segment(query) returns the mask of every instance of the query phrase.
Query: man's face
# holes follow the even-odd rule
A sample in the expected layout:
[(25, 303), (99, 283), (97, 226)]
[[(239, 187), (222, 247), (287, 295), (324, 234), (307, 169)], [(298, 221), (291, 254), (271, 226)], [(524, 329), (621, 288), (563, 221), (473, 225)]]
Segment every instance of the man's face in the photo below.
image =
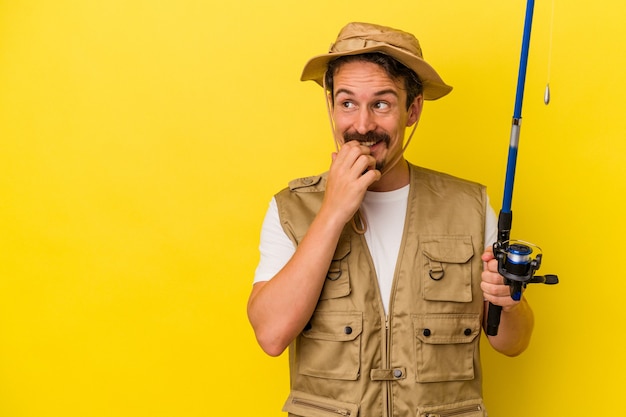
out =
[(370, 62), (355, 61), (342, 64), (334, 75), (334, 92), (333, 115), (335, 123), (335, 135), (340, 145), (351, 140), (356, 140), (369, 147), (377, 162), (377, 169), (381, 170), (386, 163), (399, 156), (402, 152), (405, 128), (418, 121), (422, 106), (422, 97), (418, 96), (407, 111), (406, 100), (406, 92), (403, 81), (391, 79), (379, 65)]

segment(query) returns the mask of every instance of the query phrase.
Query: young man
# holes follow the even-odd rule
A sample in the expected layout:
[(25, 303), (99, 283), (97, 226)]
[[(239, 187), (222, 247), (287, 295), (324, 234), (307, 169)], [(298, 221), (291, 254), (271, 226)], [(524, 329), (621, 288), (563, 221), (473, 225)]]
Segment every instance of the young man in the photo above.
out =
[(304, 68), (302, 80), (314, 80), (327, 89), (334, 137), (338, 147), (326, 174), (294, 180), (272, 200), (261, 234), (261, 256), (248, 306), (248, 315), (261, 348), (270, 355), (278, 355), (290, 346), (291, 394), (283, 410), (294, 416), (333, 416), (449, 415), (486, 416), (482, 399), (479, 341), (488, 302), (504, 307), (498, 335), (488, 337), (492, 347), (509, 356), (520, 354), (528, 344), (533, 328), (533, 314), (525, 299), (513, 301), (499, 273), (490, 247), (496, 236), (496, 222), (483, 186), (412, 165), (404, 159), (405, 129), (417, 126), (425, 100), (438, 99), (452, 90), (423, 58), (419, 44), (414, 35), (388, 27), (353, 22), (343, 28), (329, 53), (311, 59)]

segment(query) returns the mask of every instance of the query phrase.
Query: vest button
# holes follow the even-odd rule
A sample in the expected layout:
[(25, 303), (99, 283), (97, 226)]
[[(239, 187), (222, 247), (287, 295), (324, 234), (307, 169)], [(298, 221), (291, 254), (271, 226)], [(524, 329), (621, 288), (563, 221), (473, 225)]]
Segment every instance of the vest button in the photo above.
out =
[(403, 374), (402, 370), (398, 369), (397, 369), (393, 371), (393, 374), (395, 378), (401, 378)]
[(464, 330), (464, 334), (467, 336), (471, 335), (472, 334), (472, 330), (469, 328), (468, 328)]
[(352, 328), (350, 326), (346, 326), (344, 329), (344, 333), (348, 335), (352, 333)]
[(423, 331), (423, 335), (427, 337), (428, 337), (432, 334), (431, 333), (430, 329), (424, 329)]

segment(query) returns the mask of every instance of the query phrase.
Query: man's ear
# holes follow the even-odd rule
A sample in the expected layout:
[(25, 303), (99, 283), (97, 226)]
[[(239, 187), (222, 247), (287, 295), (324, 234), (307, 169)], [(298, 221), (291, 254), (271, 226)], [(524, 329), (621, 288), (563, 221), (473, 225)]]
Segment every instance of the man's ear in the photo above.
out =
[(413, 101), (410, 106), (408, 110), (407, 127), (411, 126), (415, 123), (419, 122), (420, 117), (422, 112), (424, 102), (423, 95), (419, 94)]

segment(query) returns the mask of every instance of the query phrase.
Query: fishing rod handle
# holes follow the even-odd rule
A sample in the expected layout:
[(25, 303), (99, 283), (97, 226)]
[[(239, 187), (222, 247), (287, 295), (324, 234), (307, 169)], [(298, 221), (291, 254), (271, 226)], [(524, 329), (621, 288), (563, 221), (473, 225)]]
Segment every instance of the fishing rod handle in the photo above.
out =
[(491, 303), (489, 303), (489, 307), (488, 312), (486, 334), (489, 336), (495, 336), (498, 334), (498, 330), (500, 322), (502, 307)]

